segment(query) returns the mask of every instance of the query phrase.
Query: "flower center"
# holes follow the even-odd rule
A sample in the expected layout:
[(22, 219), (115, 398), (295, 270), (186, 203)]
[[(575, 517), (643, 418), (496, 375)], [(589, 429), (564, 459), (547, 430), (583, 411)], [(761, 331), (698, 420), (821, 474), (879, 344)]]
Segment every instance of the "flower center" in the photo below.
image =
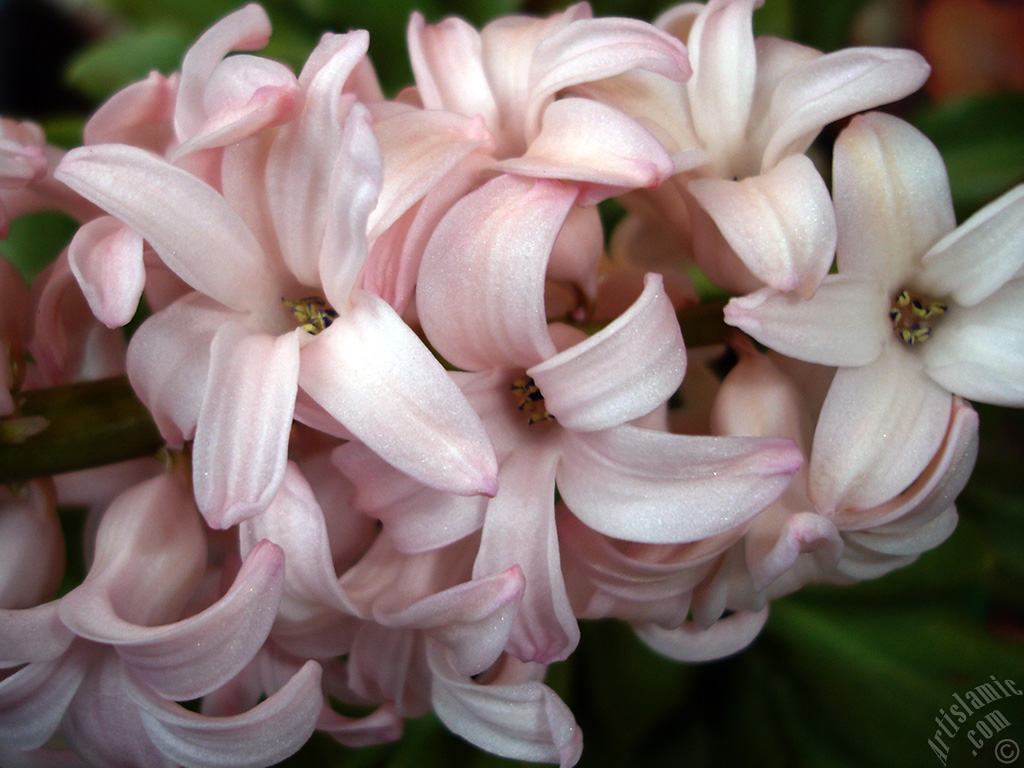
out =
[(511, 383), (511, 390), (516, 408), (528, 414), (528, 423), (531, 425), (543, 422), (554, 421), (554, 417), (547, 411), (542, 394), (532, 378), (524, 375)]
[(312, 335), (316, 335), (331, 325), (333, 321), (338, 317), (338, 313), (321, 297), (311, 296), (292, 301), (282, 297), (281, 301), (290, 309), (300, 327)]
[(906, 343), (910, 345), (922, 343), (930, 338), (933, 325), (947, 309), (947, 304), (903, 289), (896, 297), (889, 313), (896, 333)]

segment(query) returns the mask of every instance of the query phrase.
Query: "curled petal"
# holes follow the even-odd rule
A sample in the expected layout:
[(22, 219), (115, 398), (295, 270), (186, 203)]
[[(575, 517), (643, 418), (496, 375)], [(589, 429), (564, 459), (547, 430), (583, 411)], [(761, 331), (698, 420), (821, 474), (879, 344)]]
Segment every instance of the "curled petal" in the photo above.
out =
[(122, 143), (142, 147), (161, 154), (173, 141), (172, 121), (178, 81), (177, 76), (165, 77), (154, 71), (144, 80), (131, 84), (106, 100), (92, 115), (83, 128), (83, 144)]
[[(354, 139), (364, 134), (347, 123), (355, 97), (341, 93), (353, 68), (366, 51), (368, 35), (360, 31), (327, 39), (317, 50), (329, 55), (320, 70), (302, 75), (309, 80), (303, 111), (295, 120), (283, 126), (275, 137), (266, 164), (267, 199), (285, 262), (302, 285), (319, 285), (318, 269), (329, 219), (339, 213), (338, 205), (350, 195), (360, 206), (351, 211), (343, 211), (342, 225), (348, 223), (348, 216), (365, 217), (362, 206), (366, 204), (364, 182), (379, 183), (379, 157), (371, 135), (370, 146)], [(356, 249), (353, 255), (342, 252), (336, 255), (346, 267), (353, 257), (365, 259), (365, 230), (356, 233), (362, 241), (332, 245)], [(338, 186), (347, 176), (355, 185), (351, 188)], [(373, 188), (371, 193), (374, 198), (378, 190)]]
[(464, 495), (493, 494), (496, 489), (497, 462), (482, 424), (450, 378), (414, 333), (383, 300), (365, 291), (354, 291), (351, 310), (337, 320), (302, 351), (299, 385), (314, 399), (372, 450), (396, 467), (429, 486)]
[(243, 317), (225, 309), (201, 294), (193, 292), (147, 319), (134, 334), (127, 351), (127, 371), (132, 387), (150, 411), (167, 444), (178, 446), (193, 438), (206, 385), (210, 363), (210, 348), (217, 331), (226, 323)]
[(654, 188), (673, 174), (674, 169), (671, 157), (654, 136), (634, 120), (618, 110), (590, 99), (566, 98), (553, 103), (544, 111), (541, 133), (531, 142), (524, 156), (497, 163), (493, 168), (503, 172), (540, 178), (555, 178), (584, 183), (586, 187), (577, 205), (589, 205), (636, 188)]
[(189, 50), (182, 63), (182, 74), (174, 112), (176, 131), (179, 141), (185, 141), (199, 130), (206, 117), (205, 92), (209, 79), (227, 54), (237, 50), (253, 50), (261, 48), (268, 42), (271, 32), (270, 21), (265, 11), (255, 3), (246, 6), (222, 19), (205, 32)]
[(51, 661), (31, 663), (0, 681), (0, 743), (24, 750), (40, 747), (53, 735), (85, 675), (88, 661), (79, 646), (78, 652), (72, 651)]
[(217, 66), (206, 86), (204, 96), (204, 107), (209, 116), (173, 153), (172, 159), (176, 160), (189, 153), (204, 149), (222, 147), (242, 141), (264, 128), (285, 122), (293, 116), (302, 103), (302, 93), (294, 76), (288, 68), (277, 62), (260, 57), (237, 55), (226, 59)]
[(462, 369), (479, 370), (504, 366), (525, 368), (552, 356), (556, 350), (548, 335), (544, 303), (545, 270), (555, 239), (577, 195), (575, 188), (552, 181), (531, 181), (503, 175), (463, 198), (441, 221), (424, 254), (417, 291), (417, 309), (427, 336), (444, 357)]
[(242, 523), (240, 527), (241, 552), (244, 556), (259, 546), (263, 540), (269, 540), (282, 548), (287, 564), (284, 581), (284, 599), (281, 614), (286, 619), (290, 603), (302, 606), (327, 606), (336, 610), (351, 612), (346, 599), (338, 584), (323, 513), (308, 482), (294, 463), (289, 462), (286, 467), (284, 478), (276, 495), (264, 513)]
[(679, 82), (685, 81), (691, 74), (686, 48), (676, 39), (647, 23), (628, 18), (576, 18), (538, 42), (530, 69), (541, 74), (530, 88), (530, 110), (525, 117), (527, 126), (533, 126), (538, 116), (534, 112), (548, 97), (574, 85), (605, 79), (637, 69), (653, 72)]
[(108, 591), (85, 584), (62, 601), (61, 618), (76, 634), (95, 641), (115, 646), (119, 656), (138, 678), (168, 699), (185, 700), (199, 697), (223, 685), (248, 664), (265, 640), (275, 618), (283, 581), (284, 559), (281, 549), (267, 541), (249, 554), (228, 594), (200, 613), (172, 624), (160, 626), (141, 626), (121, 619)]
[(673, 543), (694, 541), (740, 526), (779, 497), (802, 462), (802, 455), (792, 442), (784, 439), (681, 436), (626, 425), (596, 433), (565, 433), (565, 445), (557, 477), (558, 487), (569, 509), (589, 526), (606, 535), (626, 540), (650, 543)]
[(675, 629), (665, 629), (655, 624), (639, 626), (634, 629), (641, 640), (655, 651), (674, 660), (690, 663), (716, 660), (737, 653), (749, 645), (760, 632), (767, 619), (768, 612), (767, 608), (757, 612), (739, 611), (705, 628), (697, 624), (687, 623)]
[(930, 67), (919, 53), (909, 50), (864, 47), (848, 48), (815, 58), (797, 67), (780, 81), (772, 96), (768, 120), (774, 129), (762, 158), (762, 168), (770, 168), (786, 156), (804, 152), (824, 126), (849, 115), (901, 99), (920, 88), (930, 73)]
[(674, 308), (664, 291), (662, 276), (651, 273), (645, 277), (643, 293), (626, 312), (598, 333), (527, 371), (544, 394), (546, 408), (565, 428), (577, 431), (596, 431), (619, 425), (645, 415), (667, 400), (680, 386), (686, 369), (686, 355)]
[(427, 630), (430, 636), (452, 650), (452, 663), (462, 675), (473, 676), (489, 668), (499, 656), (509, 638), (525, 586), (524, 573), (518, 565), (492, 576), (475, 579), (427, 597), (397, 612), (388, 612), (384, 601), (378, 600), (373, 607), (374, 620), (389, 627)]
[(68, 647), (75, 636), (58, 617), (58, 602), (49, 602), (32, 608), (0, 610), (0, 669), (32, 662), (47, 661), (60, 656)]
[(553, 486), (558, 455), (552, 450), (531, 450), (527, 448), (515, 452), (503, 462), (500, 472), (498, 493), (488, 506), (478, 555), (473, 567), (475, 578), (519, 565), (526, 579), (522, 602), (509, 639), (508, 650), (514, 656), (528, 662), (548, 663), (566, 659), (579, 642), (579, 629), (568, 600), (562, 575), (554, 508)]
[(128, 691), (138, 706), (146, 732), (160, 751), (176, 763), (201, 768), (261, 768), (275, 764), (294, 753), (312, 734), (323, 705), (323, 696), (320, 686), (321, 668), (315, 661), (307, 661), (286, 685), (248, 712), (238, 715), (220, 718), (205, 717), (161, 698), (143, 685), (128, 686)]
[(404, 722), (391, 705), (382, 705), (365, 717), (352, 718), (341, 715), (326, 707), (322, 711), (315, 729), (328, 734), (342, 745), (355, 748), (376, 745), (396, 741), (401, 738)]
[(356, 490), (351, 503), (356, 509), (381, 521), (386, 535), (400, 552), (413, 554), (441, 548), (479, 529), (483, 522), (488, 499), (483, 496), (457, 496), (427, 487), (385, 462), (368, 448), (357, 441), (351, 441), (333, 451), (332, 460), (352, 480)]
[(240, 217), (217, 191), (195, 176), (143, 150), (128, 146), (106, 144), (78, 148), (67, 153), (55, 172), (55, 177), (126, 224), (147, 240), (168, 266), (186, 282), (232, 309), (243, 310), (280, 299), (274, 295), (276, 283), (257, 240)]
[(828, 572), (839, 559), (843, 550), (843, 543), (838, 530), (828, 518), (809, 512), (788, 515), (772, 547), (766, 551), (758, 552), (748, 542), (747, 561), (755, 589), (761, 592), (796, 564), (797, 558), (806, 553), (812, 553), (822, 571)]
[(812, 298), (805, 300), (794, 294), (780, 293), (770, 288), (762, 289), (746, 296), (732, 299), (725, 308), (725, 320), (772, 349), (790, 357), (824, 365), (849, 367), (866, 365), (876, 360), (893, 331), (888, 314), (890, 301), (874, 278), (858, 274), (841, 274), (827, 277)]
[(806, 299), (811, 296), (829, 270), (837, 242), (837, 230), (832, 203), (824, 183), (810, 159), (802, 154), (787, 158), (766, 173), (736, 181), (720, 179), (702, 179), (691, 182), (687, 187), (698, 203), (713, 220), (729, 245), (753, 274), (766, 284), (783, 291), (796, 291)]
[(299, 365), (299, 329), (276, 337), (263, 334), (252, 334), (240, 324), (231, 323), (223, 326), (216, 334), (210, 349), (210, 368), (199, 414), (193, 451), (193, 479), (197, 504), (211, 527), (225, 529), (263, 511), (272, 500), (283, 477), (296, 394)]
[(28, 609), (50, 598), (57, 589), (64, 574), (65, 556), (64, 537), (57, 511), (57, 501), (52, 480), (34, 480), (13, 491), (8, 488), (0, 489), (0, 609)]
[(383, 163), (383, 186), (378, 204), (371, 214), (369, 228), (371, 240), (380, 235), (445, 177), (468, 153), (494, 143), (481, 119), (470, 119), (454, 113), (434, 110), (408, 110), (376, 122), (373, 128), (382, 149)]
[(93, 312), (100, 321), (110, 328), (124, 326), (134, 315), (145, 284), (145, 273), (143, 265), (143, 239), (112, 216), (102, 216), (83, 225), (75, 235), (69, 247), (69, 264)]
[(411, 15), (407, 34), (409, 53), (418, 91), (424, 106), (429, 110), (445, 110), (469, 117), (480, 115), (491, 126), (498, 124), (498, 108), (483, 65), (480, 34), (464, 20), (452, 16), (435, 25), (427, 25), (422, 14), (417, 11)]
[(563, 768), (571, 768), (579, 759), (582, 749), (582, 735), (569, 709), (550, 688), (534, 681), (481, 685), (458, 673), (452, 663), (449, 651), (440, 643), (432, 643), (428, 648), (428, 660), (432, 673), (432, 701), (434, 710), (443, 723), (453, 732), (481, 748), (504, 757), (539, 762), (557, 763)]
[(719, 157), (730, 156), (740, 148), (749, 120), (754, 91), (756, 62), (752, 24), (753, 11), (759, 0), (712, 0), (695, 20), (688, 39), (694, 75), (688, 86), (693, 122), (703, 145)]

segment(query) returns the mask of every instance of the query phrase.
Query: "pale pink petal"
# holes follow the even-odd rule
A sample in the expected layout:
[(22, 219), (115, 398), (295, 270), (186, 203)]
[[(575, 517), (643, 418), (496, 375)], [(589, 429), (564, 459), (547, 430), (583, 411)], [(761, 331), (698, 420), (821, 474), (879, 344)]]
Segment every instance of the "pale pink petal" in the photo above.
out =
[(113, 217), (103, 216), (84, 224), (76, 233), (69, 247), (69, 264), (94, 314), (109, 328), (124, 326), (134, 315), (145, 284), (145, 273), (143, 265), (143, 242), (140, 236)]
[(462, 19), (451, 17), (433, 25), (427, 25), (419, 11), (412, 13), (407, 32), (409, 54), (417, 87), (425, 108), (429, 110), (445, 110), (469, 117), (480, 115), (490, 127), (498, 124), (498, 109), (483, 67), (480, 34)]
[(954, 306), (933, 330), (933, 336), (920, 351), (927, 375), (944, 388), (960, 396), (976, 401), (1011, 407), (1024, 407), (1024, 280), (1015, 280), (1006, 285), (975, 306), (967, 307)]
[(392, 742), (401, 739), (404, 720), (396, 714), (393, 707), (389, 705), (383, 705), (364, 717), (352, 718), (341, 715), (325, 706), (317, 723), (316, 730), (326, 733), (344, 746), (356, 748)]
[(913, 353), (894, 339), (872, 365), (856, 368), (840, 368), (836, 373), (819, 417), (810, 460), (809, 496), (819, 511), (826, 514), (845, 507), (867, 508), (879, 505), (900, 493), (919, 476), (941, 445), (949, 421), (952, 396), (930, 380), (911, 357)]
[(284, 687), (244, 714), (221, 718), (205, 717), (159, 697), (143, 686), (128, 686), (128, 692), (138, 706), (146, 732), (162, 753), (177, 763), (198, 768), (260, 768), (277, 763), (294, 753), (311, 736), (323, 705), (323, 697), (320, 687), (321, 666), (309, 660)]
[(268, 540), (282, 548), (287, 565), (284, 578), (282, 606), (277, 610), (279, 616), (286, 620), (293, 618), (292, 613), (301, 615), (300, 608), (325, 606), (334, 609), (354, 613), (339, 585), (332, 557), (324, 515), (313, 494), (312, 488), (294, 463), (288, 462), (282, 483), (275, 497), (264, 513), (242, 523), (239, 530), (241, 555), (246, 556), (260, 546), (261, 541)]
[(438, 223), (454, 204), (478, 184), (491, 160), (484, 152), (475, 152), (468, 155), (418, 202), (384, 232), (373, 241), (370, 254), (362, 272), (360, 286), (382, 297), (402, 315), (413, 298), (423, 253)]
[(917, 528), (910, 535), (900, 534), (893, 536), (867, 531), (846, 535), (846, 548), (844, 556), (837, 565), (835, 572), (846, 579), (855, 581), (876, 578), (914, 562), (921, 553), (936, 548), (950, 537), (956, 528), (958, 518), (955, 508), (950, 507), (938, 516)]
[(146, 735), (137, 707), (125, 690), (132, 687), (125, 679), (123, 668), (115, 654), (101, 647), (90, 644), (86, 647), (91, 653), (87, 674), (69, 707), (61, 726), (61, 734), (87, 765), (143, 765), (155, 768), (174, 768), (174, 764), (161, 754)]
[(348, 685), (364, 700), (372, 702), (390, 702), (401, 717), (417, 717), (429, 712), (429, 674), (422, 661), (425, 636), (413, 630), (398, 630), (367, 622), (357, 635), (348, 659)]
[(428, 659), (433, 675), (431, 698), (435, 713), (450, 730), (476, 746), (503, 757), (538, 762), (558, 763), (563, 768), (570, 768), (578, 761), (582, 751), (582, 737), (578, 726), (568, 708), (549, 687), (533, 681), (481, 685), (458, 673), (452, 663), (449, 650), (435, 642), (428, 647)]
[(164, 626), (141, 626), (122, 619), (118, 614), (118, 608), (105, 588), (93, 588), (88, 581), (62, 601), (61, 618), (76, 634), (101, 643), (113, 645), (118, 655), (136, 677), (166, 698), (180, 700), (197, 698), (225, 684), (247, 664), (263, 644), (274, 621), (284, 576), (284, 555), (280, 548), (265, 541), (249, 555), (228, 592), (210, 607), (198, 614)]
[(686, 354), (674, 309), (664, 291), (661, 275), (650, 273), (645, 279), (644, 292), (626, 312), (598, 333), (527, 371), (544, 394), (546, 408), (564, 428), (578, 431), (592, 431), (606, 429), (645, 415), (664, 402), (680, 387), (686, 368)]
[(479, 529), (483, 523), (488, 499), (483, 496), (458, 496), (425, 486), (385, 462), (371, 450), (357, 441), (351, 441), (333, 451), (332, 458), (352, 481), (356, 490), (351, 503), (357, 509), (380, 520), (385, 534), (401, 552), (412, 554), (438, 549), (462, 538)]
[(127, 370), (133, 389), (150, 411), (163, 437), (170, 445), (178, 446), (193, 438), (206, 385), (210, 360), (210, 346), (218, 329), (228, 322), (239, 320), (242, 316), (225, 309), (201, 293), (191, 293), (146, 320), (134, 334), (127, 350)]
[(383, 160), (369, 121), (369, 114), (361, 104), (353, 104), (344, 128), (337, 164), (331, 179), (327, 203), (327, 218), (319, 258), (318, 273), (328, 302), (340, 311), (347, 305), (350, 293), (368, 256), (368, 219), (376, 204), (381, 187)]
[(544, 271), (555, 239), (577, 194), (575, 188), (552, 181), (534, 181), (503, 175), (463, 198), (441, 221), (423, 256), (417, 293), (417, 310), (428, 338), (444, 357), (462, 369), (479, 370), (503, 366), (526, 368), (552, 356), (556, 351), (548, 335), (544, 304)]
[[(329, 218), (338, 214), (332, 206), (347, 190), (336, 190), (336, 177), (345, 173), (353, 139), (352, 129), (345, 124), (355, 98), (341, 93), (355, 63), (367, 52), (368, 36), (363, 30), (320, 43), (332, 53), (324, 65), (311, 76), (301, 114), (293, 121), (281, 128), (275, 138), (266, 163), (266, 184), (269, 203), (285, 263), (303, 285), (314, 286), (319, 284), (318, 268)], [(363, 190), (351, 190), (358, 196)]]
[(887, 292), (898, 292), (918, 266), (924, 253), (956, 226), (948, 180), (944, 163), (936, 148), (916, 129), (897, 118), (879, 113), (872, 113), (854, 118), (836, 141), (833, 165), (833, 189), (839, 233), (837, 260), (840, 272), (857, 272), (874, 276)]
[(1012, 279), (1021, 277), (1021, 271), (1024, 266), (1024, 185), (1019, 185), (974, 214), (958, 228), (934, 245), (925, 255), (922, 261), (922, 270), (914, 285), (937, 296), (949, 296), (962, 306), (972, 306), (984, 300)]
[(784, 355), (819, 364), (834, 366), (856, 366), (867, 365), (876, 359), (893, 333), (888, 313), (890, 301), (876, 281), (869, 276), (854, 273), (827, 276), (811, 300), (806, 300), (793, 293), (781, 293), (770, 288), (765, 288), (743, 297), (731, 299), (725, 309), (725, 321), (747, 333), (759, 342)]
[(198, 419), (193, 454), (193, 478), (197, 503), (207, 521), (212, 527), (225, 529), (263, 511), (272, 500), (283, 477), (299, 373), (299, 329), (277, 337), (251, 333), (240, 324), (225, 324), (214, 337), (210, 351), (210, 367)]
[(89, 660), (80, 652), (84, 649), (78, 645), (77, 652), (73, 650), (51, 661), (30, 663), (0, 681), (0, 743), (24, 750), (37, 748), (45, 744), (54, 733), (85, 674)]
[(478, 555), (473, 567), (474, 578), (490, 575), (518, 565), (526, 578), (525, 592), (508, 644), (508, 651), (521, 660), (549, 663), (566, 659), (579, 642), (579, 630), (568, 599), (562, 577), (554, 510), (554, 479), (558, 456), (554, 451), (522, 448), (504, 461), (500, 469), (498, 493), (488, 506)]
[(52, 480), (27, 481), (14, 491), (10, 486), (0, 489), (0, 609), (31, 608), (49, 599), (59, 586), (64, 574), (65, 556), (65, 542), (60, 519), (57, 514), (57, 501)]
[(973, 470), (978, 454), (978, 415), (970, 405), (959, 398), (954, 397), (949, 427), (943, 443), (933, 460), (921, 475), (900, 495), (878, 507), (870, 509), (842, 509), (830, 518), (844, 532), (875, 528), (884, 526), (887, 532), (896, 532), (918, 528), (924, 519), (930, 519), (950, 508), (966, 484)]
[(687, 188), (713, 220), (730, 246), (754, 275), (769, 286), (786, 291), (796, 291), (805, 298), (809, 298), (830, 269), (837, 240), (837, 229), (831, 200), (825, 185), (810, 159), (802, 154), (787, 158), (765, 173), (736, 181), (721, 179), (701, 179), (690, 182)]
[(654, 188), (674, 173), (672, 158), (652, 134), (632, 118), (616, 109), (589, 99), (565, 98), (553, 103), (544, 111), (541, 132), (530, 144), (525, 155), (497, 163), (494, 168), (499, 171), (540, 178), (554, 178), (584, 183), (584, 191), (577, 205), (589, 205), (636, 188)]
[(674, 660), (689, 663), (717, 660), (736, 653), (747, 647), (759, 634), (767, 619), (769, 612), (765, 609), (757, 612), (740, 611), (718, 621), (708, 628), (692, 623), (687, 623), (675, 629), (668, 629), (652, 624), (635, 627), (637, 634), (644, 643), (657, 652)]
[(0, 669), (16, 666), (30, 662), (48, 661), (59, 656), (67, 649), (74, 637), (73, 633), (61, 622), (58, 613), (58, 602), (54, 601), (31, 608), (0, 610)]
[(471, 676), (487, 670), (500, 655), (508, 641), (525, 586), (524, 574), (517, 565), (505, 571), (464, 583), (427, 597), (397, 612), (388, 611), (385, 596), (374, 604), (374, 619), (385, 626), (423, 630), (450, 649), (452, 662), (460, 674)]
[[(151, 626), (176, 620), (192, 597), (205, 569), (207, 556), (205, 533), (182, 471), (158, 475), (124, 491), (104, 513), (96, 533), (93, 560), (86, 580), (60, 600), (61, 619), (75, 631), (80, 623), (84, 634), (104, 631), (103, 622), (92, 616), (92, 605), (101, 606), (105, 615), (114, 615), (121, 626)], [(100, 627), (91, 628), (99, 620)]]
[(493, 140), (481, 119), (470, 119), (450, 112), (411, 109), (374, 123), (373, 129), (381, 148), (384, 164), (383, 186), (378, 204), (370, 218), (369, 231), (371, 240), (380, 235), (445, 177), (470, 152), (493, 145)]
[(773, 543), (765, 541), (755, 542), (748, 536), (745, 554), (754, 588), (759, 591), (765, 589), (793, 567), (801, 556), (811, 553), (821, 571), (826, 572), (832, 569), (842, 554), (843, 542), (835, 525), (827, 518), (811, 512), (788, 514)]
[(615, 538), (650, 543), (673, 543), (693, 541), (737, 527), (778, 498), (802, 463), (801, 453), (791, 441), (779, 439), (680, 436), (625, 425), (597, 433), (563, 433), (564, 447), (557, 477), (559, 490), (569, 509), (591, 528)]
[(681, 83), (691, 75), (686, 49), (678, 40), (647, 23), (635, 19), (609, 18), (578, 18), (547, 35), (537, 44), (530, 70), (539, 74), (531, 84), (528, 111), (525, 117), (528, 131), (533, 131), (539, 117), (536, 111), (548, 97), (575, 85), (608, 78), (637, 69), (653, 72)]
[(204, 108), (209, 117), (172, 153), (172, 160), (177, 160), (185, 155), (199, 150), (226, 146), (243, 140), (265, 128), (283, 123), (291, 119), (302, 104), (302, 94), (295, 77), (288, 68), (278, 62), (261, 57), (237, 55), (225, 59), (214, 70), (204, 90)]
[(162, 154), (174, 139), (171, 123), (178, 82), (177, 74), (167, 78), (154, 70), (146, 79), (129, 85), (109, 98), (90, 116), (83, 129), (83, 144), (122, 143), (144, 148)]
[(719, 157), (727, 157), (740, 151), (749, 120), (755, 81), (756, 61), (752, 28), (752, 16), (757, 0), (711, 0), (694, 22), (688, 40), (694, 76), (687, 86), (695, 129), (704, 147)]
[(299, 386), (386, 461), (431, 487), (466, 495), (481, 493), (491, 495), (495, 491), (496, 461), (482, 424), (444, 370), (419, 339), (387, 303), (371, 293), (356, 290), (350, 311), (335, 321), (301, 352)]
[(204, 33), (188, 51), (182, 63), (181, 78), (174, 112), (176, 131), (179, 141), (185, 141), (199, 130), (207, 115), (204, 101), (207, 84), (217, 67), (228, 53), (239, 50), (255, 50), (267, 45), (271, 32), (270, 21), (265, 11), (257, 4), (250, 4), (222, 19)]
[(275, 282), (256, 239), (240, 217), (214, 189), (196, 177), (143, 150), (124, 145), (97, 145), (70, 151), (55, 172), (55, 176), (76, 191), (122, 221), (147, 240), (168, 266), (190, 285), (233, 309), (246, 310), (268, 301), (277, 301)]
[(768, 121), (773, 129), (762, 159), (762, 169), (770, 168), (786, 156), (804, 152), (824, 126), (852, 114), (901, 99), (919, 89), (930, 73), (930, 67), (918, 52), (900, 49), (864, 47), (843, 49), (814, 59), (795, 69), (780, 81), (772, 97)]

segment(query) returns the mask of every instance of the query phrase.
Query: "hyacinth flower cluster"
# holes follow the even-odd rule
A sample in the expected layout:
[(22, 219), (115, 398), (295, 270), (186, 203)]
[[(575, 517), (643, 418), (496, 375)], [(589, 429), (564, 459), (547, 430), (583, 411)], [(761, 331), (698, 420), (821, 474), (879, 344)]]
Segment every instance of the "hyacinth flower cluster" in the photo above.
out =
[[(176, 74), (151, 76), (118, 92), (88, 120), (82, 147), (61, 151), (32, 123), (0, 120), (0, 229), (30, 211), (59, 209), (80, 223), (73, 240), (29, 290), (12, 265), (0, 260), (0, 436), (8, 456), (46, 439), (56, 425), (31, 407), (49, 392), (127, 379), (165, 447), (56, 476), (6, 472), (0, 499), (0, 760), (5, 765), (268, 766), (296, 752), (316, 729), (353, 748), (400, 739), (404, 721), (431, 711), (455, 734), (497, 755), (570, 767), (580, 759), (584, 739), (571, 711), (544, 682), (546, 668), (576, 650), (580, 619), (621, 619), (653, 650), (684, 663), (714, 660), (746, 648), (765, 625), (770, 601), (812, 583), (850, 584), (898, 569), (946, 540), (958, 522), (954, 503), (977, 457), (977, 415), (967, 400), (1024, 407), (1024, 185), (957, 225), (941, 156), (919, 130), (874, 109), (913, 94), (929, 76), (927, 63), (913, 51), (863, 47), (828, 53), (751, 32), (756, 0), (680, 4), (653, 23), (594, 16), (584, 2), (548, 18), (504, 17), (478, 30), (456, 17), (432, 24), (415, 13), (407, 30), (415, 85), (387, 100), (374, 75), (365, 31), (324, 35), (299, 73), (257, 54), (272, 34), (265, 11), (251, 4), (216, 23), (192, 45)], [(84, 581), (62, 588), (66, 547), (57, 504), (86, 506)], [(807, 151), (824, 126), (841, 120), (828, 186)], [(699, 302), (694, 270), (734, 297), (722, 306)], [(609, 233), (597, 205), (614, 198), (627, 212)]]

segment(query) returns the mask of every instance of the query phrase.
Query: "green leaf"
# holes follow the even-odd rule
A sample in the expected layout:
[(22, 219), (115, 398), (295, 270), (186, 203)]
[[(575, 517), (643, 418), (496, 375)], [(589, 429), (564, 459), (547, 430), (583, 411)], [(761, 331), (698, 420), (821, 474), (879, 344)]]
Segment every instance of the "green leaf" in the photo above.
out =
[(67, 76), (70, 84), (92, 99), (102, 101), (125, 86), (144, 78), (153, 70), (168, 74), (179, 68), (182, 57), (192, 41), (186, 31), (175, 25), (160, 25), (141, 30), (129, 31), (115, 37), (102, 40), (88, 48), (74, 59), (69, 68)]
[(1024, 93), (1007, 93), (968, 97), (923, 108), (911, 121), (935, 143), (946, 162), (958, 214), (962, 219), (1016, 184), (1024, 180), (1024, 133), (1019, 129), (1024, 123)]
[(77, 229), (77, 225), (72, 219), (61, 213), (51, 212), (40, 212), (19, 217), (11, 223), (9, 236), (2, 244), (2, 254), (18, 268), (27, 283), (31, 283), (41, 270), (56, 258), (67, 245)]

